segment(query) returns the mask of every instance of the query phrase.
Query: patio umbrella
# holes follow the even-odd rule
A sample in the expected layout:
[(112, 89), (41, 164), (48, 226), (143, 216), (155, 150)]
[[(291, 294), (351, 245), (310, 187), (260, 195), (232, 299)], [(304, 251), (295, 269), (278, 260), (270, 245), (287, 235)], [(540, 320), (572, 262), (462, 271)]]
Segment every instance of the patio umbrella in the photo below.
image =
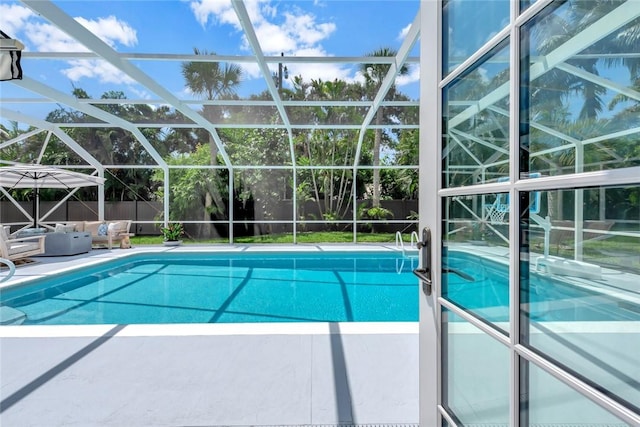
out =
[(99, 177), (51, 166), (39, 165), (20, 165), (18, 166), (12, 166), (0, 167), (0, 186), (9, 190), (19, 188), (29, 188), (33, 190), (34, 194), (33, 202), (34, 222), (34, 227), (37, 227), (38, 218), (37, 209), (39, 193), (39, 189), (43, 188), (64, 189), (68, 190), (80, 187), (103, 185), (106, 179)]

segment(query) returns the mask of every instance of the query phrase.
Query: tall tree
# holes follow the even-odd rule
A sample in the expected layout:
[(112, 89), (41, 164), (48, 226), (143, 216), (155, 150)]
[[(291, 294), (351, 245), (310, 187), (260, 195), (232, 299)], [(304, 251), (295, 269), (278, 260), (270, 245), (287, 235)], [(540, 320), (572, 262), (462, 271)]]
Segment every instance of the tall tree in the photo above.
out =
[[(378, 168), (380, 165), (380, 155), (382, 143), (382, 136), (383, 130), (379, 127), (383, 124), (385, 112), (380, 106), (376, 112), (375, 119), (376, 129), (375, 129), (373, 149), (373, 186), (372, 203), (373, 207), (380, 207), (380, 171)], [(370, 63), (365, 63), (361, 65), (361, 70), (365, 78), (365, 83), (370, 99), (374, 99), (381, 87), (382, 83), (390, 68), (390, 64)], [(392, 49), (387, 47), (383, 47), (372, 52), (366, 55), (372, 57), (391, 57), (396, 56), (397, 52)], [(397, 88), (393, 84), (387, 94), (386, 99), (393, 99)], [(403, 65), (399, 71), (398, 75), (406, 75), (409, 71), (407, 67)]]
[[(73, 139), (82, 145), (84, 149), (104, 165), (147, 165), (152, 163), (152, 157), (131, 132), (119, 127), (92, 128), (78, 127), (70, 127), (64, 131)], [(105, 188), (105, 197), (106, 201), (146, 199), (154, 198), (150, 183), (151, 172), (146, 169), (120, 169), (114, 166), (107, 169)], [(104, 92), (100, 99), (115, 101), (108, 104), (98, 104), (97, 108), (102, 109), (113, 115), (132, 122), (140, 123), (147, 120), (164, 122), (166, 115), (165, 109), (154, 110), (147, 105), (122, 103), (126, 98), (124, 92), (115, 90)], [(43, 155), (42, 163), (57, 165), (80, 165), (87, 163), (83, 160), (56, 137), (52, 137)], [(50, 112), (47, 116), (47, 120), (59, 123), (74, 123), (94, 121), (92, 117), (72, 109), (61, 107)], [(162, 137), (161, 129), (154, 128), (142, 129), (140, 130), (154, 147), (163, 147), (159, 142)], [(79, 99), (90, 99), (89, 94), (81, 88), (73, 87), (72, 95)], [(81, 196), (89, 192), (94, 193), (95, 188), (79, 189), (75, 194)]]
[[(201, 165), (201, 168), (172, 168), (168, 179), (161, 170), (154, 170), (153, 181), (160, 182), (169, 179), (171, 183), (169, 190), (171, 202), (168, 221), (192, 221), (197, 220), (199, 212), (213, 187), (225, 197), (229, 196), (226, 193), (228, 177), (220, 175), (215, 176), (209, 173), (208, 165), (210, 164), (210, 151), (206, 144), (196, 146), (192, 152), (186, 153), (174, 153), (166, 158), (168, 164), (178, 166), (194, 166)], [(164, 186), (158, 186), (155, 191), (158, 199), (162, 200), (164, 196)], [(188, 228), (187, 232), (192, 233)]]
[[(297, 165), (305, 167), (332, 166), (328, 168), (310, 168), (299, 172), (298, 192), (307, 200), (316, 200), (318, 213), (327, 220), (343, 219), (351, 207), (352, 197), (354, 189), (354, 180), (352, 168), (356, 149), (357, 131), (350, 129), (342, 129), (338, 126), (334, 128), (315, 129), (311, 131), (304, 130), (296, 133)], [(295, 77), (293, 83), (294, 98), (315, 101), (341, 101), (360, 100), (366, 97), (365, 89), (361, 83), (348, 83), (342, 80), (324, 81), (320, 79), (304, 82), (301, 78)], [(324, 125), (336, 125), (360, 123), (366, 114), (366, 109), (362, 107), (319, 105), (297, 110), (293, 121)], [(306, 190), (309, 197), (304, 196)], [(365, 182), (364, 178), (358, 182)]]
[[(257, 221), (266, 221), (282, 219), (277, 213), (282, 211), (281, 204), (291, 193), (292, 171), (276, 168), (280, 165), (291, 165), (287, 132), (283, 129), (266, 129), (225, 129), (224, 135), (229, 142), (229, 156), (234, 164), (245, 165), (276, 166), (274, 169), (264, 168), (243, 168), (235, 171), (234, 179), (235, 197), (245, 205), (248, 201), (253, 201), (253, 219)], [(274, 230), (271, 223), (255, 223), (253, 227), (253, 235), (269, 234)]]
[[(242, 79), (243, 71), (238, 65), (211, 61), (195, 61), (182, 63), (182, 72), (186, 85), (193, 93), (203, 96), (206, 100), (227, 99), (234, 97)], [(211, 221), (211, 214), (221, 218), (226, 210), (222, 195), (217, 190), (218, 186), (210, 186), (205, 199), (204, 221)], [(223, 121), (225, 117), (225, 111), (220, 107), (209, 105), (204, 105), (203, 110), (205, 117), (214, 124)], [(210, 161), (212, 165), (217, 165), (218, 149), (213, 135), (209, 134)], [(215, 228), (206, 223), (201, 231), (203, 236), (210, 236), (214, 234)], [(212, 56), (216, 53), (194, 48), (195, 55)], [(216, 175), (218, 170), (213, 170), (209, 172)]]

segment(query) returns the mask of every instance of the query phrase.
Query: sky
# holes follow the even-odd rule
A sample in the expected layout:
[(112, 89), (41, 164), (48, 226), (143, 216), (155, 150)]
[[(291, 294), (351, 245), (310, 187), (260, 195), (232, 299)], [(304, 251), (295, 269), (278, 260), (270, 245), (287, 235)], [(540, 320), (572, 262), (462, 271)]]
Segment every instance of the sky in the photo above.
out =
[[(398, 50), (419, 8), (418, 0), (315, 0), (293, 1), (246, 0), (245, 5), (254, 27), (263, 52), (266, 56), (277, 56), (282, 52), (286, 56), (362, 56), (382, 47)], [(192, 54), (194, 48), (223, 55), (253, 55), (229, 0), (177, 0), (145, 1), (54, 1), (55, 5), (82, 24), (118, 52), (143, 53)], [(110, 90), (122, 90), (129, 99), (155, 99), (156, 95), (104, 61), (83, 59), (65, 60), (28, 58), (28, 52), (87, 52), (86, 48), (20, 2), (2, 0), (0, 4), (0, 29), (26, 46), (22, 64), (23, 74), (70, 94), (74, 87), (82, 88), (95, 98)], [(286, 64), (290, 76), (301, 75), (304, 80), (316, 79), (331, 80), (336, 78), (352, 81), (361, 79), (359, 64), (293, 63)], [(198, 99), (185, 88), (178, 61), (131, 61), (180, 98)], [(238, 92), (242, 98), (260, 92), (267, 88), (256, 64), (240, 63), (245, 74)], [(400, 77), (397, 83), (398, 89), (413, 99), (418, 99), (418, 64), (411, 66), (408, 75)], [(34, 94), (3, 81), (0, 88), (3, 97), (28, 97)], [(419, 41), (410, 54), (417, 57), (419, 53)], [(271, 64), (274, 72), (278, 64)], [(284, 86), (291, 86), (286, 80)]]

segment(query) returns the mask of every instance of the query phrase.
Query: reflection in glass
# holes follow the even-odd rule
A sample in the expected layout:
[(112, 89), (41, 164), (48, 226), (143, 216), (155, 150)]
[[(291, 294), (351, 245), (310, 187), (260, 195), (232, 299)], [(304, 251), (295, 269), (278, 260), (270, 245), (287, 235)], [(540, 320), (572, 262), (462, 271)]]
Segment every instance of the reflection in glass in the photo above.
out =
[[(523, 343), (545, 354), (624, 404), (638, 406), (640, 399), (640, 366), (638, 357), (640, 349), (640, 201), (635, 195), (640, 194), (640, 186), (608, 187), (543, 192), (541, 212), (537, 220), (531, 214), (529, 223), (523, 222), (521, 232), (523, 239), (520, 279)], [(581, 211), (574, 211), (576, 206), (582, 207)]]
[(443, 386), (443, 404), (462, 425), (508, 425), (509, 413), (509, 350), (500, 343), (450, 311), (445, 310), (442, 314), (442, 352), (443, 378), (446, 382)]
[(522, 12), (526, 10), (529, 6), (537, 0), (520, 0), (520, 12)]
[(533, 364), (523, 361), (521, 371), (528, 380), (528, 389), (522, 394), (521, 409), (521, 425), (538, 426), (611, 426), (622, 427), (628, 425), (596, 404), (553, 377)]
[(509, 0), (481, 1), (449, 0), (443, 2), (442, 26), (443, 30), (443, 75), (447, 75), (493, 37), (497, 33), (509, 24), (510, 9)]
[(509, 82), (509, 43), (505, 42), (495, 48), (472, 68), (459, 78), (452, 81), (443, 91), (443, 187), (465, 186), (494, 181), (509, 174)]
[[(476, 315), (480, 318), (490, 322), (504, 332), (508, 332), (509, 310), (509, 256), (508, 233), (509, 222), (508, 215), (495, 221), (490, 218), (488, 212), (497, 199), (495, 195), (475, 195), (463, 197), (454, 197), (445, 199), (445, 209), (443, 221), (444, 233), (442, 259), (442, 296)], [(501, 194), (504, 199), (506, 194)]]
[[(628, 167), (640, 165), (640, 153), (635, 149), (640, 131), (640, 97), (638, 93), (639, 74), (636, 60), (625, 59), (630, 54), (638, 54), (637, 28), (640, 11), (636, 2), (565, 2), (559, 7), (548, 10), (522, 28), (521, 68), (525, 71), (521, 75), (521, 145), (524, 149), (521, 157), (525, 163), (521, 167), (547, 175), (563, 175), (577, 172)], [(606, 20), (606, 25), (591, 25), (599, 20)]]
[[(532, 216), (527, 235), (533, 260), (539, 254), (585, 262), (604, 267), (640, 275), (640, 215), (637, 196), (639, 190), (637, 186), (624, 187), (601, 187), (582, 189), (557, 190), (538, 192), (540, 201), (540, 210), (537, 217)], [(578, 217), (575, 212), (576, 203), (584, 207)], [(549, 226), (549, 234), (545, 235), (545, 226)], [(615, 276), (608, 279), (615, 281)]]

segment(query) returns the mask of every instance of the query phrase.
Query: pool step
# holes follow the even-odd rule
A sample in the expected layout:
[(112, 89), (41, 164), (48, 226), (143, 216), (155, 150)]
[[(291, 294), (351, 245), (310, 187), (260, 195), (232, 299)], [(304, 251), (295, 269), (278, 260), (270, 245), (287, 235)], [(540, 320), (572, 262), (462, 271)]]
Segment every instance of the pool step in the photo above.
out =
[(9, 306), (0, 306), (0, 325), (20, 325), (26, 320), (27, 316), (24, 312)]

